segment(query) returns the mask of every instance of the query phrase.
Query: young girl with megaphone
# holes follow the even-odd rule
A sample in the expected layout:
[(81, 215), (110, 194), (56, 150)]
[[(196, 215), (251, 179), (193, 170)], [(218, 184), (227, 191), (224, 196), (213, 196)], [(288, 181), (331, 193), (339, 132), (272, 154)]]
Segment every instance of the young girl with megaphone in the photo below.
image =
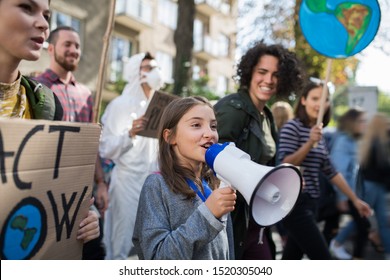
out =
[(159, 160), (160, 172), (149, 175), (143, 186), (140, 197), (133, 239), (134, 246), (140, 259), (218, 259), (222, 260), (234, 258), (234, 252), (232, 226), (230, 215), (226, 218), (225, 214), (229, 213), (235, 208), (236, 194), (232, 188), (218, 188), (219, 182), (211, 170), (205, 163), (205, 153), (210, 146), (218, 142), (217, 123), (213, 108), (207, 100), (199, 97), (188, 97), (174, 100), (166, 108), (160, 121), (159, 136)]

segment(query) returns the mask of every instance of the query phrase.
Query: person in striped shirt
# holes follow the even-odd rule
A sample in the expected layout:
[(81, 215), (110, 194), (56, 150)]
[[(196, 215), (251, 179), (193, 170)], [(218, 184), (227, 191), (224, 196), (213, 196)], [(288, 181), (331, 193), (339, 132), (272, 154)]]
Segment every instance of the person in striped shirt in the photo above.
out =
[(322, 136), (322, 128), (328, 124), (330, 117), (330, 108), (329, 97), (327, 98), (325, 106), (323, 123), (317, 124), (317, 120), (319, 113), (321, 96), (323, 89), (323, 83), (317, 83), (310, 81), (305, 87), (295, 109), (295, 118), (287, 122), (280, 131), (278, 157), (280, 162), (293, 164), (301, 167), (301, 171), (304, 179), (304, 187), (295, 207), (288, 217), (282, 222), (287, 229), (288, 235), (287, 243), (284, 250), (282, 259), (301, 259), (305, 253), (309, 259), (331, 259), (331, 255), (325, 240), (316, 224), (316, 213), (320, 196), (319, 175), (320, 171), (351, 200), (361, 216), (367, 216), (371, 215), (371, 210), (369, 206), (355, 195), (341, 173), (337, 172), (331, 163), (325, 142)]

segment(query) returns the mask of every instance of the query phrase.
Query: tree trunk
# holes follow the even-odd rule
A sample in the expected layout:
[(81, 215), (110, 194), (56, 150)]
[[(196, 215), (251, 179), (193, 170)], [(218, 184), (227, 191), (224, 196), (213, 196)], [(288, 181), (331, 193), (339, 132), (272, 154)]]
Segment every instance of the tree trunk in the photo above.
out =
[(192, 52), (194, 43), (193, 42), (193, 30), (195, 14), (195, 4), (194, 0), (178, 0), (178, 14), (177, 27), (174, 34), (174, 42), (176, 46), (176, 56), (174, 66), (174, 86), (173, 93), (180, 96), (184, 95), (187, 91), (188, 83), (190, 79), (191, 71)]

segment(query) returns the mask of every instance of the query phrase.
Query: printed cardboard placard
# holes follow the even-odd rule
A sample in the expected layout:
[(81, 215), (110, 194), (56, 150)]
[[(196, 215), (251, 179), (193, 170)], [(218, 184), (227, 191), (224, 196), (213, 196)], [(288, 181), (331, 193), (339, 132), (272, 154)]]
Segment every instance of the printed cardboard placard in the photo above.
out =
[(80, 222), (87, 216), (93, 185), (94, 172), (100, 133), (100, 125), (96, 124), (25, 120), (0, 119), (0, 241), (1, 259), (81, 259), (83, 242), (76, 239)]
[(158, 126), (163, 112), (166, 106), (173, 100), (180, 97), (170, 94), (158, 91), (156, 91), (153, 96), (151, 100), (145, 113), (145, 115), (149, 120), (145, 129), (138, 134), (142, 136), (154, 138), (158, 138), (157, 132)]

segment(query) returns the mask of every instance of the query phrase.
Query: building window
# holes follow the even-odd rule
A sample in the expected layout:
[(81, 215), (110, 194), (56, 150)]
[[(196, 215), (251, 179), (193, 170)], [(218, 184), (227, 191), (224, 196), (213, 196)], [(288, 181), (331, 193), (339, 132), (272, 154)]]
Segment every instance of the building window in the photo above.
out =
[(195, 52), (205, 52), (209, 54), (214, 56), (218, 56), (218, 41), (210, 36), (209, 33), (209, 24), (206, 22), (198, 18), (197, 17), (194, 21), (194, 29), (193, 36), (194, 44), (194, 48), (193, 48)]
[(194, 51), (199, 51), (203, 50), (204, 41), (204, 24), (201, 20), (197, 19), (195, 19), (194, 24), (193, 36), (194, 42)]
[(158, 51), (156, 54), (156, 60), (161, 69), (163, 76), (164, 82), (169, 83), (173, 83), (173, 57), (170, 55), (164, 52)]
[(116, 14), (123, 14), (121, 13), (135, 17), (141, 20), (146, 23), (151, 24), (152, 22), (152, 8), (151, 1), (149, 0), (118, 0), (116, 3)]
[(177, 9), (178, 11), (177, 3), (175, 3), (170, 0), (159, 0), (158, 13), (158, 19), (160, 23), (167, 26), (172, 29), (176, 29), (177, 23)]
[(217, 84), (216, 93), (220, 96), (224, 96), (228, 90), (228, 85), (229, 79), (222, 75), (219, 75), (217, 79)]
[(223, 13), (227, 15), (230, 14), (231, 10), (231, 5), (229, 0), (223, 0), (222, 2), (219, 10)]
[[(82, 32), (81, 21), (81, 20), (70, 15), (54, 10), (53, 9), (51, 13), (50, 24), (50, 30), (53, 30), (61, 26), (69, 26), (75, 29), (78, 34), (79, 34), (81, 45), (81, 49), (83, 49), (83, 45), (84, 32)], [(47, 48), (48, 44), (46, 41), (43, 48)]]
[(230, 42), (229, 38), (225, 35), (221, 33), (218, 37), (218, 53), (220, 56), (227, 57), (229, 56), (229, 48)]
[(81, 38), (81, 21), (78, 19), (69, 15), (53, 10), (51, 16), (51, 30), (53, 30), (61, 26), (69, 26), (73, 27), (79, 34)]
[(123, 75), (124, 59), (130, 56), (132, 52), (133, 47), (133, 43), (130, 41), (121, 37), (113, 36), (111, 43), (111, 56), (110, 69), (109, 78), (110, 82), (114, 82), (124, 78), (121, 76)]
[(202, 4), (206, 4), (212, 7), (216, 10), (227, 15), (228, 14), (230, 13), (231, 7), (230, 0), (195, 0), (195, 4), (198, 5)]

